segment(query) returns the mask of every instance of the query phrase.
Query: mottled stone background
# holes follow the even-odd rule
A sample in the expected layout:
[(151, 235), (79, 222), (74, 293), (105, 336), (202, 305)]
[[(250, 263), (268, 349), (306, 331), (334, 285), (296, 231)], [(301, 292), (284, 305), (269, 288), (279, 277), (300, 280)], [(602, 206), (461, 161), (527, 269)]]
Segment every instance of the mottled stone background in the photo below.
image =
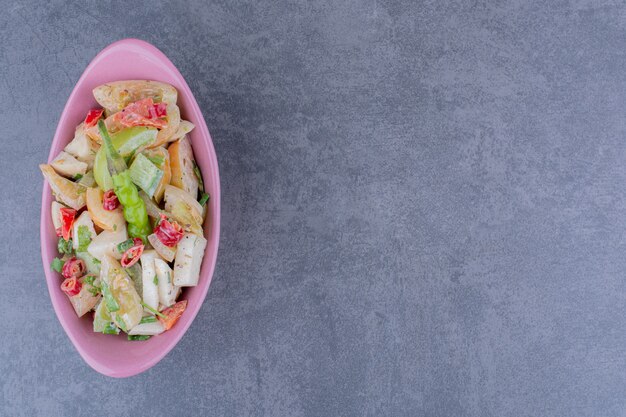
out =
[[(626, 5), (613, 1), (313, 1), (125, 2), (113, 7), (106, 2), (2, 1), (0, 19), (0, 213), (0, 303), (0, 414), (4, 416), (192, 416), (626, 416)], [(95, 373), (81, 360), (52, 311), (39, 254), (39, 217), (42, 180), (36, 165), (45, 160), (60, 113), (75, 82), (94, 55), (112, 41), (134, 36), (152, 42), (172, 59), (195, 92), (213, 136), (222, 174), (222, 239), (213, 285), (196, 321), (178, 346), (158, 365), (138, 377), (117, 381)]]

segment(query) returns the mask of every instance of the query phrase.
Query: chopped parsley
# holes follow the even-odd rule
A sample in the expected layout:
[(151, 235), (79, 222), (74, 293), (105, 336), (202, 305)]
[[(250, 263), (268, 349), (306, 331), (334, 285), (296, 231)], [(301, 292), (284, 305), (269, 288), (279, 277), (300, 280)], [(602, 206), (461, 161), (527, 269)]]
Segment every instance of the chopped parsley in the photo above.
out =
[(201, 206), (203, 206), (209, 201), (210, 197), (211, 196), (207, 193), (205, 193), (203, 192), (200, 199), (198, 201)]
[(58, 242), (58, 250), (60, 254), (71, 254), (73, 249), (72, 246), (72, 239), (66, 240), (65, 239), (61, 237)]
[(154, 285), (158, 285), (159, 280), (158, 279), (157, 275), (155, 273), (153, 280)]
[(100, 293), (101, 289), (99, 286), (95, 285), (94, 284), (96, 277), (95, 275), (88, 275), (84, 278), (83, 282), (90, 285), (89, 286), (88, 290), (93, 296), (97, 296)]
[(115, 312), (119, 310), (120, 309), (120, 305), (119, 304), (111, 292), (111, 291), (105, 281), (101, 283), (102, 293), (104, 298), (105, 304), (109, 312)]
[(146, 335), (128, 335), (128, 340), (131, 341), (143, 341), (147, 340), (152, 336)]
[(60, 259), (55, 257), (51, 263), (51, 269), (59, 273), (61, 273), (61, 271), (64, 265), (64, 262)]
[(87, 226), (83, 225), (79, 225), (78, 228), (78, 248), (77, 250), (81, 252), (87, 250), (87, 248), (91, 242), (91, 234)]
[(132, 247), (134, 246), (134, 242), (132, 238), (130, 238), (125, 241), (118, 244), (117, 247), (118, 251), (122, 254)]
[(141, 305), (148, 310), (154, 314), (164, 319), (168, 319), (168, 317), (160, 312), (149, 306), (142, 301), (141, 300)]
[(153, 323), (157, 321), (157, 320), (155, 317), (151, 316), (146, 316), (141, 319), (140, 324), (151, 323)]
[(115, 335), (119, 334), (119, 329), (114, 323), (110, 322), (105, 327), (102, 333), (107, 334), (115, 334)]
[(76, 181), (78, 181), (83, 178), (83, 175), (79, 173), (78, 173), (74, 175), (73, 179)]

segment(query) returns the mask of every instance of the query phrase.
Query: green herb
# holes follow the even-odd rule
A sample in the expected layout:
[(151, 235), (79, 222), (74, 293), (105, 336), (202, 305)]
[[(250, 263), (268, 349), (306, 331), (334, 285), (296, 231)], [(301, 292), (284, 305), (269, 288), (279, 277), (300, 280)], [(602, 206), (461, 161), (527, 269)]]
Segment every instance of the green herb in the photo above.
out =
[(210, 197), (211, 196), (207, 193), (205, 193), (203, 192), (200, 199), (198, 201), (201, 206), (203, 206), (209, 201)]
[(199, 187), (200, 191), (204, 191), (204, 186), (202, 176), (199, 168), (195, 161), (194, 162), (194, 167), (193, 169), (195, 174), (197, 178), (199, 183)]
[(83, 175), (79, 173), (78, 173), (74, 175), (73, 179), (76, 181), (81, 180), (79, 179), (83, 178)]
[(118, 251), (122, 254), (132, 247), (134, 246), (134, 242), (132, 238), (130, 238), (118, 244), (117, 247)]
[(115, 334), (115, 335), (119, 334), (119, 329), (114, 323), (110, 322), (105, 327), (102, 333), (107, 334)]
[(72, 241), (71, 239), (67, 240), (61, 237), (58, 242), (58, 249), (59, 253), (64, 254), (71, 254), (73, 249), (72, 245)]
[(82, 252), (87, 250), (87, 248), (91, 242), (91, 234), (87, 226), (83, 225), (79, 225), (78, 228), (78, 248), (77, 250)]
[(159, 283), (157, 275), (155, 273), (153, 280), (154, 285), (158, 285), (158, 281)]
[(113, 226), (113, 230), (116, 231), (117, 229), (117, 224), (114, 224)]
[(55, 257), (51, 263), (51, 269), (59, 273), (61, 273), (61, 271), (64, 265), (64, 262), (60, 259)]
[(158, 167), (160, 167), (164, 164), (165, 160), (166, 159), (162, 156), (157, 155), (153, 155), (151, 156), (146, 156), (148, 160), (149, 160)]
[(167, 273), (167, 277), (168, 283), (171, 283), (171, 274), (169, 270)]
[(96, 296), (100, 293), (101, 289), (99, 286), (95, 285), (94, 284), (96, 277), (95, 275), (88, 275), (84, 278), (83, 282), (89, 285), (88, 291), (94, 296)]
[(107, 283), (103, 281), (101, 284), (102, 292), (107, 308), (110, 312), (114, 312), (119, 310), (120, 308), (119, 304), (111, 292), (109, 287)]
[(152, 336), (146, 335), (128, 335), (128, 340), (131, 341), (143, 341), (147, 340)]
[(168, 317), (160, 312), (149, 306), (142, 301), (141, 304), (142, 306), (154, 314), (164, 319), (168, 319)]
[(141, 319), (140, 324), (151, 323), (153, 323), (157, 321), (157, 320), (155, 317), (151, 316), (146, 316)]

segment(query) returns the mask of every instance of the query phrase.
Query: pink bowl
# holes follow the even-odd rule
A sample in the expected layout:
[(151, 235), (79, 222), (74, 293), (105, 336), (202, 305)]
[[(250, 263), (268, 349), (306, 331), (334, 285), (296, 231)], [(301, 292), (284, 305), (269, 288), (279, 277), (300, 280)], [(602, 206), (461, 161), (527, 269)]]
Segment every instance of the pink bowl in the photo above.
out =
[(127, 377), (143, 372), (156, 364), (171, 350), (182, 337), (196, 316), (206, 296), (215, 266), (218, 249), (220, 225), (220, 186), (217, 159), (209, 132), (199, 107), (185, 80), (170, 60), (160, 51), (149, 43), (134, 39), (126, 39), (111, 44), (99, 53), (88, 66), (73, 89), (61, 116), (52, 144), (48, 160), (52, 160), (72, 138), (76, 127), (84, 118), (88, 110), (98, 105), (92, 95), (93, 88), (106, 82), (128, 79), (146, 79), (166, 82), (177, 88), (179, 93), (178, 103), (181, 110), (181, 116), (195, 125), (190, 137), (197, 162), (203, 173), (205, 188), (211, 197), (204, 232), (208, 241), (198, 286), (186, 289), (181, 298), (188, 300), (188, 307), (178, 323), (169, 331), (143, 342), (128, 342), (125, 337), (93, 333), (91, 315), (78, 319), (65, 294), (60, 291), (61, 277), (50, 269), (50, 263), (57, 254), (57, 238), (52, 224), (50, 210), (52, 198), (50, 187), (44, 181), (41, 215), (41, 241), (42, 257), (49, 293), (58, 318), (70, 339), (84, 360), (94, 369), (102, 374), (114, 377)]

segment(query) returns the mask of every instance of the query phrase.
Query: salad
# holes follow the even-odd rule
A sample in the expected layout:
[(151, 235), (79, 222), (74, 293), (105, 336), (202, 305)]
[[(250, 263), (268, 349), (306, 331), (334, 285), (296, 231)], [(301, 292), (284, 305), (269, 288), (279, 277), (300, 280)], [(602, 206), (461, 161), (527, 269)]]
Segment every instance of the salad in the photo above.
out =
[(129, 340), (146, 340), (168, 330), (175, 325), (187, 307), (187, 300), (178, 300), (183, 288), (197, 285), (207, 241), (202, 234), (209, 196), (204, 190), (201, 172), (195, 162), (191, 144), (187, 135), (195, 126), (181, 118), (177, 102), (177, 90), (172, 86), (161, 82), (131, 80), (108, 83), (94, 88), (93, 94), (100, 108), (88, 110), (83, 122), (78, 125), (73, 140), (48, 164), (41, 164), (40, 168), (55, 197), (51, 207), (52, 221), (58, 237), (58, 257), (54, 258), (50, 268), (59, 273), (59, 284), (78, 316), (82, 317), (93, 311), (93, 331), (108, 334), (126, 333)]

